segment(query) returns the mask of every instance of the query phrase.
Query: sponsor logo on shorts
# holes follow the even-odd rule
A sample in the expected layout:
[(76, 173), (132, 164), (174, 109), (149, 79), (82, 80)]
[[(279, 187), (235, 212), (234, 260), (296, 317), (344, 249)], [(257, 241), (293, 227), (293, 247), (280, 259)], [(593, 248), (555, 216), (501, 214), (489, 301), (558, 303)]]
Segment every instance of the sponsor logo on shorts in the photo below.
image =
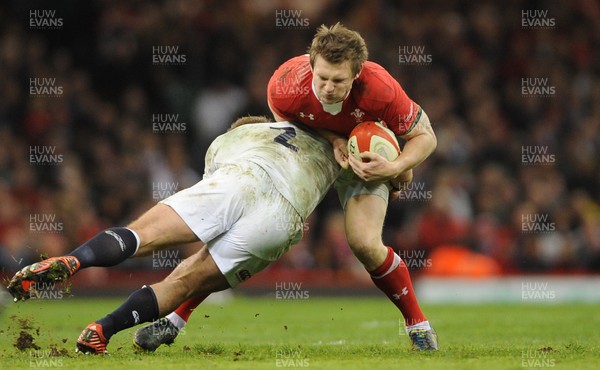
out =
[(235, 275), (238, 279), (241, 283), (242, 282), (249, 279), (251, 277), (251, 273), (248, 270), (244, 269), (239, 271), (235, 273)]

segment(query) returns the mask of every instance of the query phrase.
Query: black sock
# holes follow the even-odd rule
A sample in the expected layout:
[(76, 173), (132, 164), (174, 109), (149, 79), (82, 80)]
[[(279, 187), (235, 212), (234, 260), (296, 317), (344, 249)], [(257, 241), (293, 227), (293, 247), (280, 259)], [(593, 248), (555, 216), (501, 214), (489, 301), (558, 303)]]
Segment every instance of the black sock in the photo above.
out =
[(120, 331), (134, 326), (141, 323), (157, 320), (159, 312), (157, 300), (152, 288), (145, 286), (130, 295), (126, 301), (114, 311), (96, 322), (102, 326), (103, 333), (107, 341), (113, 335)]
[(108, 267), (118, 264), (134, 254), (138, 247), (138, 243), (137, 238), (132, 230), (122, 227), (117, 228), (112, 228), (102, 231), (69, 254), (77, 258), (81, 264), (80, 268), (91, 267), (89, 266)]

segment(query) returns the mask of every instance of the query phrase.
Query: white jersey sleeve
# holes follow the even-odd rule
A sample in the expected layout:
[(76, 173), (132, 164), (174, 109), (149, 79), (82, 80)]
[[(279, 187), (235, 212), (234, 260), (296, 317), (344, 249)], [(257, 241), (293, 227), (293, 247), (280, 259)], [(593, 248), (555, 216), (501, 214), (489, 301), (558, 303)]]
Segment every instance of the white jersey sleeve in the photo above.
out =
[(278, 122), (276, 123), (267, 123), (249, 124), (241, 126), (220, 136), (212, 142), (206, 156), (206, 174), (226, 164), (237, 164), (247, 161), (254, 163), (264, 169), (271, 179), (276, 189), (286, 198), (304, 220), (311, 213), (322, 199), (335, 180), (340, 169), (334, 157), (331, 145), (323, 138), (288, 122)]

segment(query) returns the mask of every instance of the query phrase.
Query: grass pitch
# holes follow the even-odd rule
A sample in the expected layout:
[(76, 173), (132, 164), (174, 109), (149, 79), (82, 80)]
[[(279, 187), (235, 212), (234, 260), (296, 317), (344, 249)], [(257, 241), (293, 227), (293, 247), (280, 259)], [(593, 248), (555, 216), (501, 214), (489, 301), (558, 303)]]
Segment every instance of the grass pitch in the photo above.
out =
[[(422, 307), (439, 334), (440, 351), (433, 353), (416, 353), (410, 351), (407, 337), (399, 323), (397, 310), (384, 298), (311, 298), (304, 300), (278, 300), (274, 298), (237, 298), (221, 305), (201, 305), (173, 346), (162, 346), (155, 353), (143, 354), (133, 352), (131, 342), (135, 328), (119, 333), (110, 340), (108, 356), (86, 356), (74, 353), (76, 338), (88, 323), (107, 314), (121, 303), (123, 299), (88, 299), (74, 297), (58, 300), (27, 301), (9, 305), (0, 319), (0, 369), (20, 369), (40, 367), (59, 367), (85, 369), (263, 369), (286, 368), (341, 369), (514, 369), (530, 368), (597, 369), (600, 363), (600, 319), (597, 305), (576, 304), (460, 305), (431, 305)], [(14, 345), (24, 330), (40, 349), (18, 350)]]

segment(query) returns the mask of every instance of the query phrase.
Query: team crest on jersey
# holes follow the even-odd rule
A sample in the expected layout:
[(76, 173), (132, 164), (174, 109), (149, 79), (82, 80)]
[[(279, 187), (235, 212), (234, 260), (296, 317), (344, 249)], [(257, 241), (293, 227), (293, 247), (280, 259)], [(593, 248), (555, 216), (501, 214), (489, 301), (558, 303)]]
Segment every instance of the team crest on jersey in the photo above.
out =
[(314, 116), (311, 112), (311, 114), (306, 114), (303, 112), (299, 112), (299, 116), (302, 118), (308, 117), (310, 120), (314, 120)]
[(363, 121), (363, 117), (365, 114), (365, 112), (361, 111), (361, 110), (357, 108), (350, 114), (355, 117), (355, 122), (358, 123), (362, 122)]

